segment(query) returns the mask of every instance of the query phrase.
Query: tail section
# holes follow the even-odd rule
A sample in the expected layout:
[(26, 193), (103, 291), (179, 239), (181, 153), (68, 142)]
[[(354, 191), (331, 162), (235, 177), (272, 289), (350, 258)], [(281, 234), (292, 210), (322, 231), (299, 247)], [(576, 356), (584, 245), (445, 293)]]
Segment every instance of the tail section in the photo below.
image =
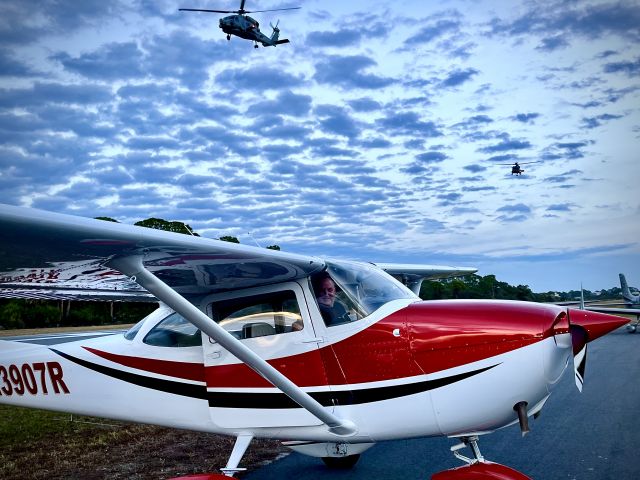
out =
[(277, 44), (279, 37), (279, 33), (280, 31), (276, 23), (276, 26), (272, 26), (273, 31), (271, 36), (270, 38), (272, 43)]
[(632, 294), (629, 288), (624, 274), (620, 273), (619, 275), (622, 292), (622, 295), (626, 302), (634, 304), (640, 302), (640, 295), (637, 296)]
[(278, 25), (279, 21), (278, 21), (275, 26), (271, 24), (271, 26), (273, 30), (271, 37), (270, 36), (271, 45), (275, 46), (280, 44), (289, 43), (289, 39), (285, 39), (279, 40), (279, 36), (280, 30), (279, 31)]

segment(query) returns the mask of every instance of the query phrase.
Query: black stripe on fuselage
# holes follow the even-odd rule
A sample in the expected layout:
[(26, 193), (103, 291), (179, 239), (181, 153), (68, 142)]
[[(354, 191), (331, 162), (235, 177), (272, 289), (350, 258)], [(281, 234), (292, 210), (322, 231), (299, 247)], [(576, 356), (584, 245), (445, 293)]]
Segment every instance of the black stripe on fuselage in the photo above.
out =
[[(443, 378), (407, 384), (339, 391), (308, 392), (310, 396), (324, 406), (331, 406), (352, 405), (368, 403), (392, 399), (421, 393), (443, 387), (482, 373), (499, 365), (497, 364), (488, 367)], [(208, 392), (209, 407), (224, 408), (251, 408), (274, 409), (302, 408), (296, 403), (283, 393), (268, 393)]]
[[(272, 409), (281, 409), (302, 408), (282, 392), (261, 393), (257, 392), (207, 392), (205, 386), (156, 378), (132, 373), (83, 360), (51, 348), (52, 351), (66, 359), (89, 369), (126, 382), (155, 390), (199, 399), (208, 400), (209, 406), (217, 408)], [(498, 364), (487, 367), (438, 379), (399, 385), (366, 388), (353, 390), (336, 391), (308, 392), (311, 396), (323, 406), (355, 405), (393, 399), (425, 392), (456, 383), (494, 368)]]
[(190, 397), (200, 399), (207, 399), (207, 393), (205, 385), (197, 385), (145, 376), (131, 373), (87, 361), (67, 354), (51, 348), (52, 351), (66, 359), (84, 367), (103, 374), (129, 383), (159, 391)]

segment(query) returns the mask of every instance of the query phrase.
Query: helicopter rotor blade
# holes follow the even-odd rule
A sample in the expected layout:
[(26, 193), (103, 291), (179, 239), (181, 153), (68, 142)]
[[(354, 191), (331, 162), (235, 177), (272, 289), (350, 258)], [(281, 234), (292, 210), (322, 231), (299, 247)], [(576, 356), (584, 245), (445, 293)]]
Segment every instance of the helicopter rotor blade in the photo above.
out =
[(215, 10), (203, 9), (202, 9), (181, 8), (180, 7), (179, 11), (193, 11), (200, 12), (219, 13), (238, 13), (238, 11)]
[(291, 7), (289, 8), (274, 9), (262, 10), (246, 11), (243, 13), (259, 13), (266, 12), (279, 11), (292, 10), (301, 9), (301, 7)]
[(241, 0), (240, 6), (239, 10), (242, 12), (247, 13), (244, 10), (245, 0)]

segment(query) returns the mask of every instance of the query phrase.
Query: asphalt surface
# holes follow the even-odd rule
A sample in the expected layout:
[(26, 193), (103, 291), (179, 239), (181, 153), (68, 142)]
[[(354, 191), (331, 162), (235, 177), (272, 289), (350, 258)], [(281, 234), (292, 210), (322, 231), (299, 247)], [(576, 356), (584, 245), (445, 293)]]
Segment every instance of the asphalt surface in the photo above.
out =
[(38, 334), (14, 336), (0, 337), (0, 340), (4, 340), (41, 345), (54, 345), (81, 340), (86, 340), (124, 332), (126, 330), (106, 330), (104, 331), (78, 332), (71, 332), (55, 334)]
[[(517, 426), (502, 429), (480, 439), (480, 449), (485, 459), (512, 467), (536, 480), (640, 480), (640, 462), (638, 450), (640, 441), (640, 334), (628, 334), (623, 327), (589, 345), (585, 384), (582, 395), (576, 389), (572, 373), (568, 370), (537, 420), (530, 419), (531, 432), (523, 438)], [(254, 472), (243, 476), (243, 480), (265, 480), (291, 478), (298, 480), (335, 479), (363, 480), (404, 479), (426, 480), (434, 473), (463, 465), (448, 449), (457, 442), (444, 438), (432, 438), (386, 442), (378, 444), (364, 453), (354, 468), (347, 471), (328, 470), (319, 459), (294, 453)], [(473, 408), (473, 400), (469, 398), (469, 408)], [(461, 453), (470, 454), (467, 448)]]

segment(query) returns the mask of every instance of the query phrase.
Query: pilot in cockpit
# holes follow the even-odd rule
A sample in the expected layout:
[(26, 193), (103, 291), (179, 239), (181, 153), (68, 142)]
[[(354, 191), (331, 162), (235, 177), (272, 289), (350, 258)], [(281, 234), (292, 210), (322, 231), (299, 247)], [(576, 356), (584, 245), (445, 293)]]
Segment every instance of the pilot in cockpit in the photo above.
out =
[(331, 278), (328, 273), (324, 272), (313, 279), (313, 285), (319, 308), (326, 325), (331, 326), (346, 323), (351, 321), (346, 309), (340, 300), (336, 299), (337, 288), (335, 283)]

